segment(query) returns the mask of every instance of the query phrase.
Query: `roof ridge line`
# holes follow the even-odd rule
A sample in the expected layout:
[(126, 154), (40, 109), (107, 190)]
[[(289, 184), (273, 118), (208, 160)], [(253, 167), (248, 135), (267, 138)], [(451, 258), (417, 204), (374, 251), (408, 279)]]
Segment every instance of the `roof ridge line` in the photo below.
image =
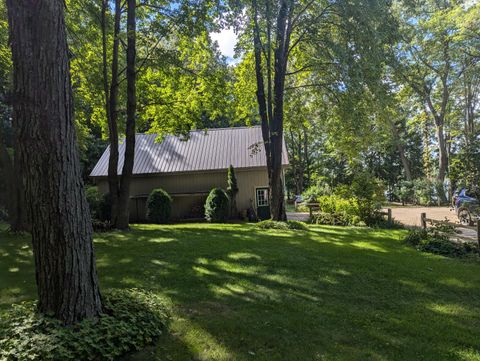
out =
[[(189, 133), (196, 132), (221, 131), (219, 130), (230, 130), (245, 129), (260, 128), (260, 125), (255, 125), (251, 126), (232, 127), (212, 128), (200, 129), (190, 130)], [(137, 132), (136, 135), (143, 135), (158, 136), (158, 133), (145, 133)], [(166, 136), (177, 136), (174, 134), (166, 134)]]

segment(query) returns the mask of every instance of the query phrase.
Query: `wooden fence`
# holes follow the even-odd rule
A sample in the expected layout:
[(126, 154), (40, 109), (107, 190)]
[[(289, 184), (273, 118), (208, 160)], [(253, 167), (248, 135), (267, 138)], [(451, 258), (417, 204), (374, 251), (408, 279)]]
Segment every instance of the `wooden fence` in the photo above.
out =
[[(472, 230), (476, 231), (477, 235), (477, 241), (480, 248), (480, 220), (477, 220), (476, 225), (477, 226), (469, 226), (451, 222), (444, 220), (438, 220), (427, 218), (427, 217), (426, 213), (421, 213), (420, 218), (421, 229), (427, 229), (427, 222), (434, 224), (442, 223), (456, 228), (463, 228)], [(465, 237), (461, 237), (459, 238), (464, 238), (465, 240)], [(471, 238), (468, 239), (471, 240)]]

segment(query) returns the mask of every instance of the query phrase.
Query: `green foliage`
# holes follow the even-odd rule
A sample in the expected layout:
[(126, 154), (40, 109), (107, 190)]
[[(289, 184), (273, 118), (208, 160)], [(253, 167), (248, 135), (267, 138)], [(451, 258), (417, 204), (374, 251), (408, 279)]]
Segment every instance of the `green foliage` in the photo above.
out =
[(90, 212), (92, 219), (101, 219), (100, 215), (102, 211), (101, 210), (103, 198), (102, 194), (101, 194), (96, 186), (89, 186), (85, 188), (85, 190), (86, 196), (88, 204), (89, 204)]
[(320, 212), (314, 214), (311, 221), (315, 224), (322, 225), (348, 226), (350, 225), (354, 226), (358, 226), (363, 225), (359, 217), (355, 215), (351, 215), (346, 213), (330, 213)]
[(232, 199), (236, 196), (239, 191), (239, 190), (234, 168), (231, 164), (228, 169), (227, 180), (227, 193), (231, 198)]
[(63, 326), (60, 321), (36, 312), (36, 302), (30, 302), (14, 305), (11, 310), (0, 318), (0, 359), (5, 361), (28, 360), (113, 360), (130, 351), (138, 350), (149, 344), (162, 335), (169, 318), (166, 307), (157, 295), (136, 289), (127, 290), (112, 290), (105, 293), (103, 298), (104, 312), (97, 320), (87, 319), (73, 326)]
[(360, 172), (355, 175), (351, 187), (351, 192), (357, 203), (358, 207), (358, 215), (360, 219), (368, 225), (374, 225), (382, 218), (379, 214), (382, 204), (385, 200), (385, 190), (383, 184), (377, 179), (367, 172)]
[(404, 239), (404, 242), (414, 247), (420, 251), (432, 253), (450, 257), (466, 257), (478, 255), (479, 250), (477, 245), (469, 243), (454, 242), (449, 238), (455, 231), (454, 226), (449, 225), (447, 221), (437, 223), (427, 230), (419, 229), (414, 229), (409, 232)]
[(359, 216), (359, 210), (357, 201), (353, 198), (347, 199), (333, 195), (331, 196), (322, 196), (318, 198), (320, 212), (314, 215), (312, 222), (317, 224), (338, 225), (360, 225), (361, 220)]
[(150, 194), (147, 200), (147, 218), (151, 223), (155, 223), (159, 224), (168, 222), (171, 214), (171, 207), (172, 199), (168, 193), (162, 189), (154, 189)]
[(313, 201), (313, 202), (317, 201), (318, 197), (332, 195), (332, 189), (330, 185), (322, 178), (319, 178), (317, 182), (313, 185), (306, 189), (302, 194), (302, 198), (306, 201)]
[(224, 222), (228, 219), (230, 202), (227, 195), (223, 189), (219, 188), (212, 189), (207, 198), (205, 205), (205, 217), (207, 221), (212, 222)]
[(263, 229), (289, 230), (308, 230), (308, 226), (303, 222), (302, 222), (291, 220), (284, 222), (269, 220), (264, 220), (266, 221), (259, 222), (257, 225), (258, 228)]
[(99, 220), (104, 221), (110, 221), (111, 219), (111, 205), (112, 207), (111, 195), (108, 193), (104, 194), (103, 193), (102, 199), (100, 203), (99, 210)]
[(410, 181), (401, 181), (398, 186), (399, 188), (396, 194), (398, 198), (403, 204), (412, 203), (414, 202), (415, 191), (414, 188), (414, 183)]
[(354, 178), (351, 186), (342, 185), (335, 188), (332, 196), (321, 196), (316, 199), (319, 203), (320, 213), (316, 215), (312, 221), (318, 224), (349, 225), (358, 225), (362, 222), (369, 226), (373, 226), (382, 224), (383, 216), (379, 213), (384, 197), (384, 188), (382, 183), (366, 172), (359, 172)]
[(426, 230), (420, 229), (411, 229), (404, 239), (404, 242), (412, 246), (417, 247), (420, 243), (424, 239), (428, 238), (428, 233)]
[(104, 195), (100, 193), (96, 186), (90, 186), (85, 189), (87, 201), (89, 205), (91, 215), (92, 223), (93, 230), (98, 233), (101, 232), (105, 232), (111, 230), (112, 226), (111, 227), (110, 220), (111, 204), (109, 194)]
[[(111, 198), (109, 194), (101, 194), (97, 186), (90, 186), (85, 189), (87, 201), (89, 206), (93, 224), (104, 224), (110, 220), (111, 208)], [(103, 226), (99, 227), (103, 229)]]
[(230, 203), (230, 216), (235, 218), (237, 210), (236, 201), (236, 197), (239, 191), (239, 190), (234, 168), (231, 164), (228, 169), (227, 180), (227, 193), (229, 197)]
[(414, 185), (414, 193), (415, 203), (421, 205), (429, 206), (434, 205), (438, 203), (437, 191), (439, 184), (437, 181), (431, 179), (425, 178), (416, 179), (413, 183)]

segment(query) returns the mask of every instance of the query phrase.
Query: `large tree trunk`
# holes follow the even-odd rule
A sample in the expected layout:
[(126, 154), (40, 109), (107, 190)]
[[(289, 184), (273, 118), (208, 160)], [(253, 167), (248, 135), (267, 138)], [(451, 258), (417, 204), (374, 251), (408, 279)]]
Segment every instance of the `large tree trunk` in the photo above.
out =
[(111, 69), (111, 79), (109, 101), (107, 114), (109, 129), (109, 137), (110, 149), (108, 169), (108, 181), (111, 200), (111, 222), (113, 226), (116, 226), (117, 221), (119, 190), (118, 167), (119, 154), (118, 145), (118, 114), (117, 110), (119, 81), (118, 66), (120, 34), (121, 6), (121, 0), (115, 0), (114, 36)]
[(128, 38), (127, 43), (127, 115), (124, 162), (122, 171), (117, 211), (116, 228), (125, 229), (129, 227), (129, 211), (130, 185), (134, 162), (135, 141), (136, 115), (136, 31), (136, 0), (128, 0), (127, 25), (127, 34)]
[[(262, 69), (262, 52), (261, 33), (258, 21), (258, 8), (256, 0), (252, 0), (252, 5), (254, 12), (254, 46), (257, 87), (257, 99), (259, 106), (259, 112), (262, 122), (262, 133), (266, 154), (270, 193), (270, 206), (272, 219), (278, 221), (286, 221), (282, 162), (283, 142), (284, 91), (291, 31), (293, 8), (294, 4), (292, 0), (282, 0), (279, 5), (275, 31), (276, 33), (274, 56), (273, 96), (271, 96), (270, 69), (267, 68), (268, 94), (266, 98)], [(268, 40), (267, 59), (267, 67), (269, 68), (270, 48), (270, 31), (269, 16), (267, 16), (267, 36)], [(269, 111), (272, 97), (273, 99), (273, 111)]]
[(103, 311), (99, 292), (92, 239), (92, 229), (89, 210), (82, 183), (73, 117), (73, 109), (64, 15), (64, 2), (60, 0), (40, 1), (18, 0), (7, 0), (8, 16), (11, 38), (14, 81), (13, 120), (19, 143), (19, 160), (25, 179), (25, 191), (32, 228), (32, 240), (39, 300), (38, 310), (43, 313), (52, 314), (68, 325), (89, 317), (96, 317)]

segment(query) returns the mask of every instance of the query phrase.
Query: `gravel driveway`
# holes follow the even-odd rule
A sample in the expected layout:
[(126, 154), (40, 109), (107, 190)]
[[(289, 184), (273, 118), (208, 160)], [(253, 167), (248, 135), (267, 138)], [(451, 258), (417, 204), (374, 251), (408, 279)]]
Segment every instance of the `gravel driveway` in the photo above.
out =
[(443, 220), (448, 219), (448, 221), (458, 223), (458, 219), (455, 213), (451, 208), (447, 207), (426, 207), (406, 206), (404, 207), (391, 207), (392, 211), (392, 215), (394, 219), (408, 226), (421, 226), (420, 217), (421, 213), (426, 213), (427, 218), (438, 220)]

